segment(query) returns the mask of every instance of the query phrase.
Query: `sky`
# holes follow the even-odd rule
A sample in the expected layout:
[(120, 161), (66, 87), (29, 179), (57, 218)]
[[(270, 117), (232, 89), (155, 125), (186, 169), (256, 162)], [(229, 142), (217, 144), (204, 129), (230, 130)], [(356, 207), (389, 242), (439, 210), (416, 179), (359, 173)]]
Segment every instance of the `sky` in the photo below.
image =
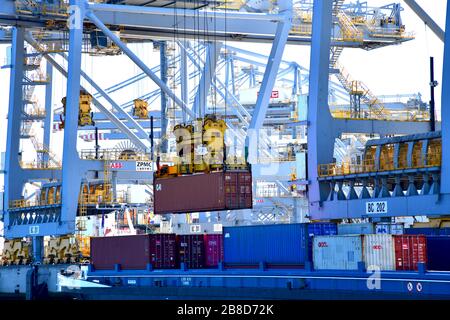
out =
[[(442, 83), (443, 44), (406, 5), (402, 4), (404, 8), (402, 19), (407, 31), (415, 33), (416, 39), (399, 45), (368, 51), (360, 49), (345, 49), (341, 55), (340, 62), (355, 79), (363, 81), (376, 95), (383, 95), (421, 93), (424, 101), (429, 101), (429, 56), (435, 56), (435, 71), (437, 82)], [(88, 73), (92, 74), (97, 83), (103, 87), (116, 83), (140, 72), (125, 56), (120, 57), (97, 57), (86, 59), (83, 63), (83, 67)], [(0, 151), (5, 151), (9, 84), (9, 69), (0, 69)], [(436, 0), (430, 1), (416, 0), (444, 30), (446, 0)], [(294, 61), (309, 69), (310, 46), (288, 45), (283, 58), (289, 61)], [(127, 92), (114, 97), (118, 103), (124, 102), (132, 99), (137, 95), (145, 93), (154, 86), (147, 81), (131, 89)], [(152, 50), (151, 46), (136, 45), (132, 47), (141, 59), (149, 65), (154, 67), (158, 52)], [(56, 84), (53, 93), (54, 104), (60, 106), (60, 100), (65, 94), (65, 80), (56, 73), (54, 80)], [(237, 44), (232, 44), (251, 51), (268, 54), (271, 46), (265, 44), (242, 43)], [(368, 0), (369, 6), (380, 6), (392, 3), (392, 1), (378, 0)], [(0, 45), (0, 66), (6, 59), (6, 45)], [(53, 140), (51, 148), (61, 148), (61, 134)], [(437, 109), (440, 110), (440, 96), (441, 86), (439, 86), (436, 94)], [(0, 174), (0, 191), (2, 188), (2, 179)]]

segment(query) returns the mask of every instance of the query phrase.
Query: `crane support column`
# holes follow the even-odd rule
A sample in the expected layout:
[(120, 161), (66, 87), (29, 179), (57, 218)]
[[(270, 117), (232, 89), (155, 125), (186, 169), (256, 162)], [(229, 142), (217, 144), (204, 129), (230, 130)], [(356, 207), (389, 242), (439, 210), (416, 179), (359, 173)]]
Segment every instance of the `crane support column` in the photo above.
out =
[[(21, 116), (23, 105), (23, 95), (22, 88), (25, 56), (24, 53), (24, 29), (20, 27), (13, 28), (12, 41), (11, 69), (10, 78), (9, 106), (8, 115), (8, 125), (6, 145), (5, 170), (5, 191), (4, 196), (5, 212), (9, 207), (10, 201), (20, 199), (24, 182), (19, 162), (20, 160), (19, 150), (21, 131)], [(8, 237), (8, 227), (10, 226), (9, 213), (6, 213), (4, 222), (5, 228), (5, 237)]]
[[(442, 139), (442, 153), (441, 176), (440, 186), (441, 188), (441, 193), (450, 194), (450, 152), (446, 149), (450, 148), (450, 92), (449, 88), (450, 84), (450, 32), (445, 32), (445, 40), (443, 68), (442, 91), (441, 121)], [(446, 30), (450, 30), (450, 5), (447, 1)]]
[(78, 198), (81, 182), (81, 165), (76, 148), (78, 123), (81, 68), (82, 53), (83, 33), (83, 22), (85, 13), (84, 2), (77, 0), (70, 0), (70, 7), (71, 11), (69, 21), (69, 45), (68, 68), (67, 91), (64, 134), (64, 147), (62, 159), (62, 198), (61, 217), (62, 221), (68, 223), (68, 230), (75, 231), (75, 222), (78, 206)]
[(284, 19), (278, 23), (275, 35), (275, 39), (273, 43), (261, 86), (257, 99), (254, 111), (248, 129), (245, 144), (245, 157), (247, 158), (249, 154), (250, 141), (252, 136), (254, 137), (258, 130), (262, 127), (269, 105), (271, 95), (277, 76), (279, 68), (287, 41), (292, 22), (292, 1), (287, 0), (279, 3), (280, 7), (280, 11), (284, 14)]
[[(167, 97), (163, 90), (161, 90), (161, 145), (161, 149), (162, 153), (167, 153), (168, 151), (167, 129), (168, 125), (168, 121), (166, 113), (167, 113)], [(166, 53), (166, 42), (161, 40), (160, 45), (160, 71), (161, 81), (167, 85), (167, 71), (168, 63)], [(182, 101), (187, 105), (186, 99)]]
[(444, 41), (445, 37), (445, 33), (442, 29), (420, 6), (415, 0), (403, 0), (426, 25), (430, 27), (430, 28), (441, 41)]
[(310, 183), (308, 190), (308, 195), (310, 203), (310, 211), (313, 212), (319, 209), (322, 200), (326, 199), (330, 188), (328, 184), (320, 184), (318, 180), (318, 164), (332, 163), (335, 135), (335, 131), (333, 125), (333, 120), (329, 111), (328, 100), (330, 45), (332, 21), (333, 0), (325, 0), (323, 1), (314, 1), (312, 39), (310, 65), (309, 91), (308, 114), (308, 153), (307, 157), (308, 171), (308, 179)]

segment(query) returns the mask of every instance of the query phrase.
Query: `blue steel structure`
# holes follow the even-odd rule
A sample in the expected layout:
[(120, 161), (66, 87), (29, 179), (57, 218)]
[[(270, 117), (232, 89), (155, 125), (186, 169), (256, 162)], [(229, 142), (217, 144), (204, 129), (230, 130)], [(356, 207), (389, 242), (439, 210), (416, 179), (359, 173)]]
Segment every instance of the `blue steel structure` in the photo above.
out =
[[(62, 181), (62, 203), (52, 205), (53, 218), (43, 225), (40, 219), (18, 219), (19, 224), (12, 226), (7, 213), (5, 220), (8, 226), (6, 236), (12, 238), (30, 235), (31, 231), (38, 234), (64, 234), (74, 231), (74, 221), (80, 184), (83, 178), (101, 170), (102, 162), (80, 160), (76, 148), (77, 131), (78, 95), (74, 93), (84, 88), (79, 84), (82, 78), (95, 89), (93, 103), (109, 122), (98, 125), (100, 129), (112, 129), (115, 125), (121, 133), (110, 133), (111, 137), (130, 139), (135, 146), (146, 153), (149, 149), (148, 124), (135, 119), (111, 98), (110, 93), (122, 87), (121, 85), (104, 90), (80, 68), (84, 21), (91, 21), (154, 82), (160, 87), (163, 94), (160, 123), (156, 123), (157, 127), (162, 126), (163, 130), (156, 137), (164, 138), (167, 124), (164, 114), (165, 97), (169, 98), (185, 113), (191, 118), (204, 113), (206, 96), (211, 86), (220, 93), (225, 103), (236, 104), (240, 111), (236, 113), (248, 131), (261, 128), (266, 117), (270, 97), (277, 75), (282, 76), (291, 66), (278, 72), (284, 47), (288, 43), (309, 44), (310, 36), (297, 30), (298, 18), (293, 16), (292, 5), (289, 1), (280, 2), (277, 11), (269, 14), (239, 12), (203, 11), (204, 16), (214, 18), (215, 26), (199, 24), (197, 30), (209, 31), (209, 40), (214, 39), (206, 48), (207, 59), (204, 63), (203, 73), (193, 105), (198, 109), (191, 109), (188, 102), (187, 69), (180, 71), (183, 91), (181, 99), (167, 86), (163, 67), (161, 79), (156, 74), (157, 69), (151, 69), (137, 57), (114, 32), (110, 31), (104, 24), (111, 24), (114, 15), (114, 25), (122, 26), (121, 39), (134, 34), (126, 27), (141, 28), (145, 33), (141, 39), (157, 34), (162, 40), (171, 35), (172, 30), (167, 29), (167, 24), (173, 16), (183, 19), (176, 33), (190, 39), (196, 10), (170, 9), (129, 5), (87, 3), (82, 0), (68, 3), (71, 5), (68, 55), (61, 54), (69, 67), (67, 71), (56, 59), (57, 54), (47, 53), (31, 32), (25, 31), (24, 27), (36, 28), (47, 20), (58, 21), (50, 10), (35, 19), (36, 12), (18, 11), (24, 28), (13, 29), (14, 48), (24, 45), (18, 34), (24, 33), (24, 38), (37, 52), (42, 54), (54, 68), (67, 77), (67, 104), (64, 134), (63, 170), (54, 170), (50, 173)], [(263, 77), (259, 95), (251, 114), (240, 105), (235, 96), (233, 84), (230, 92), (228, 79), (224, 85), (219, 79), (212, 81), (220, 50), (220, 40), (236, 37), (237, 32), (246, 41), (273, 41), (272, 50)], [(351, 42), (345, 34), (345, 25), (330, 19), (328, 28), (341, 36), (329, 41), (331, 45), (369, 49), (411, 39), (388, 33), (381, 41), (372, 31)], [(363, 127), (363, 132), (369, 127), (389, 127), (389, 122), (372, 121), (354, 122), (341, 120), (344, 128), (358, 132), (355, 127)], [(195, 64), (201, 61), (197, 51), (186, 42), (178, 44), (186, 54), (183, 59), (187, 58)], [(8, 25), (16, 8), (10, 1), (4, 1), (0, 20)], [(15, 183), (13, 188), (8, 181), (5, 199), (7, 204), (21, 197), (20, 186)], [(19, 139), (11, 135), (19, 129), (10, 125), (7, 155), (16, 154), (13, 144)], [(23, 72), (17, 62), (21, 60), (20, 53), (13, 57), (12, 80)], [(391, 131), (407, 133), (417, 131), (407, 123), (399, 123)], [(10, 212), (18, 216), (32, 212), (41, 212), (35, 208), (11, 208)], [(44, 142), (49, 142), (51, 112), (47, 112), (45, 128), (46, 132)], [(310, 113), (317, 85), (310, 82)], [(14, 160), (7, 162), (7, 180), (14, 171)], [(113, 113), (98, 100), (103, 97), (117, 112)], [(11, 101), (16, 101), (20, 94), (12, 85)], [(310, 176), (310, 192), (314, 193), (315, 185), (314, 176)], [(321, 49), (320, 62), (326, 58), (325, 49)], [(129, 172), (122, 172), (123, 178), (133, 179)], [(309, 154), (311, 159), (315, 148), (311, 144)], [(399, 15), (400, 10), (394, 6), (393, 15)], [(122, 85), (131, 84), (141, 76), (137, 77)], [(298, 77), (297, 70), (300, 66), (294, 66), (295, 77)], [(250, 76), (250, 82), (255, 82), (253, 72)], [(248, 134), (245, 144), (249, 145), (250, 138)], [(307, 122), (298, 122), (293, 128)], [(310, 116), (309, 125), (314, 125)], [(49, 176), (44, 172), (40, 172), (45, 177)], [(297, 81), (293, 83), (296, 91)], [(312, 39), (319, 35), (315, 32)], [(313, 45), (314, 53), (318, 50)], [(315, 60), (320, 55), (313, 55)], [(50, 102), (45, 108), (50, 109)], [(165, 59), (161, 54), (163, 65)], [(11, 104), (10, 113), (14, 109)], [(219, 90), (218, 85), (225, 89)], [(24, 180), (31, 179), (28, 175)], [(365, 14), (364, 9), (358, 9)]]
[[(67, 100), (65, 117), (63, 161), (61, 169), (36, 171), (21, 168), (19, 162), (20, 123), (21, 119), (24, 48), (25, 40), (39, 52), (39, 44), (26, 29), (44, 26), (45, 16), (38, 19), (25, 15), (12, 30), (12, 59), (5, 184), (5, 234), (6, 238), (33, 237), (34, 256), (37, 261), (41, 258), (42, 236), (74, 233), (78, 204), (78, 196), (83, 178), (103, 170), (103, 162), (99, 160), (86, 161), (80, 158), (76, 148), (80, 82), (82, 77), (95, 88), (99, 95), (106, 99), (140, 134), (133, 131), (94, 97), (94, 105), (101, 111), (138, 146), (148, 152), (147, 132), (119, 106), (82, 69), (81, 61), (83, 45), (84, 20), (90, 21), (109, 38), (182, 110), (192, 118), (202, 112), (189, 109), (187, 89), (181, 98), (151, 69), (113, 32), (105, 25), (120, 25), (145, 31), (147, 37), (171, 38), (174, 11), (185, 18), (187, 27), (180, 27), (178, 31), (188, 37), (194, 37), (193, 22), (196, 14), (194, 10), (170, 9), (124, 5), (89, 3), (83, 0), (70, 0), (71, 10), (69, 29), (69, 46), (67, 71), (48, 53), (42, 53), (52, 66), (67, 77)], [(450, 34), (445, 35), (444, 73), (442, 99), (442, 166), (430, 169), (434, 172), (432, 194), (375, 193), (373, 200), (363, 197), (356, 199), (352, 192), (343, 198), (342, 184), (352, 178), (335, 175), (323, 180), (318, 169), (320, 165), (332, 162), (335, 139), (344, 132), (388, 135), (419, 133), (407, 122), (394, 125), (388, 120), (333, 119), (328, 106), (331, 46), (370, 48), (378, 47), (374, 40), (353, 41), (332, 39), (332, 30), (337, 29), (333, 17), (333, 0), (313, 2), (312, 36), (291, 34), (292, 7), (289, 2), (281, 3), (280, 11), (273, 14), (205, 12), (205, 17), (214, 18), (216, 25), (200, 25), (201, 30), (212, 30), (218, 41), (238, 35), (249, 41), (274, 42), (259, 94), (249, 125), (250, 130), (261, 128), (267, 112), (270, 96), (277, 74), (285, 45), (289, 43), (311, 43), (311, 61), (309, 81), (308, 121), (294, 125), (308, 125), (308, 175), (307, 179), (310, 216), (315, 220), (324, 220), (367, 217), (366, 208), (368, 202), (386, 202), (389, 209), (384, 213), (370, 216), (374, 218), (417, 215), (445, 215), (450, 208), (449, 153), (446, 148), (449, 144), (449, 113), (446, 107), (450, 102), (450, 94), (445, 89), (450, 77)], [(125, 287), (135, 285), (149, 288), (157, 285), (197, 287), (202, 286), (227, 288), (244, 287), (300, 288), (346, 290), (368, 293), (369, 288), (365, 287), (368, 275), (363, 265), (358, 272), (320, 272), (312, 270), (308, 263), (305, 270), (265, 271), (263, 267), (258, 271), (225, 271), (221, 265), (218, 270), (167, 271), (158, 274), (149, 270), (133, 271), (89, 271), (87, 280), (108, 284), (118, 281)], [(444, 273), (427, 273), (422, 264), (417, 272), (388, 272), (381, 274), (385, 282), (384, 293), (404, 294), (413, 291), (419, 295), (438, 296), (449, 291), (450, 278)], [(9, 206), (11, 200), (21, 199), (23, 183), (35, 179), (50, 179), (59, 179), (62, 184), (62, 200), (59, 204), (20, 208)], [(1, 0), (0, 23), (7, 24), (18, 21), (12, 2)], [(210, 82), (198, 90), (199, 101), (213, 83), (211, 79), (213, 72), (205, 68), (204, 73)], [(46, 143), (51, 122), (51, 103), (46, 100)], [(218, 51), (216, 44), (208, 48), (209, 60), (217, 60)], [(116, 173), (129, 181), (139, 174), (125, 170)], [(412, 141), (423, 141), (426, 146), (428, 126), (420, 126), (424, 134)], [(135, 31), (125, 29), (124, 34), (135, 35)], [(186, 82), (187, 77), (185, 69), (181, 81)], [(336, 183), (340, 186), (338, 191), (332, 190)], [(375, 172), (375, 179), (383, 179)], [(225, 29), (225, 18), (230, 22)], [(446, 15), (450, 18), (450, 5)], [(247, 136), (246, 146), (251, 145)]]
[[(372, 120), (372, 128), (364, 127), (364, 121), (358, 121), (334, 119), (330, 115), (327, 101), (323, 97), (327, 96), (328, 88), (328, 71), (330, 43), (329, 24), (332, 13), (332, 2), (323, 1), (316, 10), (321, 17), (316, 16), (313, 22), (315, 29), (320, 31), (313, 33), (311, 56), (313, 57), (311, 62), (309, 108), (309, 137), (308, 146), (309, 190), (310, 214), (313, 219), (333, 219), (360, 218), (387, 219), (398, 216), (418, 216), (422, 215), (435, 216), (447, 215), (449, 210), (448, 185), (448, 176), (445, 172), (447, 165), (446, 160), (448, 156), (448, 145), (446, 141), (446, 108), (448, 96), (446, 89), (448, 60), (444, 60), (444, 70), (442, 100), (442, 165), (431, 166), (425, 163), (421, 168), (415, 168), (411, 165), (414, 145), (421, 143), (422, 147), (419, 158), (424, 160), (427, 156), (427, 148), (429, 136), (425, 135), (418, 138), (410, 137), (407, 169), (402, 168), (396, 164), (392, 171), (380, 170), (373, 172), (367, 172), (374, 180), (373, 190), (371, 194), (363, 191), (357, 196), (353, 188), (355, 182), (362, 181), (350, 173), (340, 174), (332, 174), (327, 179), (320, 177), (320, 165), (332, 162), (332, 154), (334, 139), (344, 132), (378, 133), (382, 135), (407, 133), (399, 131), (391, 131), (393, 127), (386, 122)], [(400, 177), (421, 176), (425, 173), (433, 176), (432, 183), (435, 187), (429, 192), (410, 192), (414, 181), (410, 179), (408, 190), (403, 190), (400, 184)], [(373, 205), (381, 205), (387, 208), (378, 212), (371, 212), (368, 208)], [(399, 141), (391, 140), (394, 147), (394, 158), (398, 155)], [(387, 189), (388, 179), (395, 179), (393, 192)], [(378, 146), (375, 161), (375, 165), (380, 162), (381, 146)], [(350, 191), (345, 195), (343, 191), (344, 183), (350, 186)], [(427, 189), (428, 180), (417, 188)], [(425, 127), (423, 131), (417, 131), (414, 133), (427, 132), (431, 129)], [(446, 40), (446, 55), (448, 53)], [(326, 132), (321, 128), (327, 128)]]

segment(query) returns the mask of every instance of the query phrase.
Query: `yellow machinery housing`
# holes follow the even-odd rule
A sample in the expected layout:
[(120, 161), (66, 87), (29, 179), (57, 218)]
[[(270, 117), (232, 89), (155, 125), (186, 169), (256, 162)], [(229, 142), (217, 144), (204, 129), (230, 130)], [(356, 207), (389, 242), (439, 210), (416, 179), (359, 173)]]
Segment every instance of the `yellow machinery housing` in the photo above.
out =
[(2, 265), (18, 265), (27, 264), (31, 263), (31, 244), (21, 239), (14, 239), (10, 240), (5, 240), (2, 255)]
[[(109, 190), (107, 186), (104, 182), (101, 181), (96, 183), (84, 184), (81, 187), (79, 199), (80, 203), (83, 200), (87, 204), (95, 204), (104, 202), (108, 199), (109, 195), (107, 194)], [(43, 186), (40, 191), (40, 194), (38, 199), (39, 201), (38, 205), (48, 205), (57, 204), (61, 203), (61, 185), (52, 185), (50, 186)]]
[[(434, 138), (429, 140), (425, 157), (422, 156), (423, 145), (422, 141), (416, 141), (413, 146), (412, 152), (411, 167), (416, 168), (431, 166), (440, 165), (442, 150), (442, 140), (439, 138)], [(382, 171), (394, 170), (394, 145), (388, 143), (381, 146), (379, 169)], [(397, 159), (399, 169), (404, 169), (408, 168), (408, 160), (407, 158), (409, 141), (399, 143), (399, 149)], [(371, 146), (366, 148), (364, 156), (365, 171), (375, 171), (375, 156), (376, 146)]]
[[(225, 159), (225, 140), (226, 124), (224, 120), (218, 118), (214, 115), (208, 115), (203, 118), (199, 118), (191, 124), (184, 125), (180, 124), (176, 125), (173, 130), (176, 140), (176, 145), (177, 161), (175, 166), (162, 165), (156, 173), (156, 177), (167, 177), (187, 174), (216, 171), (224, 169)], [(234, 157), (228, 157), (226, 161), (227, 166), (231, 169), (243, 169), (249, 167), (245, 160)]]
[[(84, 263), (89, 261), (90, 255), (90, 238), (71, 235), (66, 235), (68, 236), (53, 237), (44, 242), (44, 263), (47, 264), (72, 263)], [(11, 240), (5, 240), (2, 255), (2, 265), (24, 265), (32, 263), (31, 242), (20, 239), (13, 239)]]
[(210, 169), (213, 170), (223, 169), (223, 165), (225, 149), (225, 137), (226, 125), (225, 121), (220, 119), (218, 120), (214, 118), (206, 118), (203, 125), (203, 143), (206, 145), (208, 158), (206, 162), (209, 163)]
[[(93, 120), (93, 115), (91, 107), (91, 105), (93, 97), (88, 93), (82, 90), (80, 91), (79, 102), (79, 109), (78, 122), (78, 126), (86, 126), (90, 125), (91, 126), (95, 125), (95, 122)], [(63, 105), (63, 113), (65, 116), (66, 108), (66, 97), (63, 97), (61, 101)], [(64, 121), (65, 120), (61, 119), (62, 123), (60, 125), (60, 129), (64, 128)]]
[[(173, 132), (175, 136), (176, 140), (176, 146), (177, 160), (176, 173), (183, 174), (189, 174), (194, 172), (194, 144), (193, 140), (194, 130), (194, 126), (190, 125), (184, 125), (180, 124), (175, 126)], [(175, 168), (171, 168), (167, 170), (175, 174)]]
[(140, 99), (135, 99), (134, 102), (133, 115), (136, 116), (141, 119), (147, 119), (149, 110), (148, 109), (148, 102), (144, 100)]
[(68, 236), (55, 237), (51, 238), (48, 243), (45, 247), (44, 258), (44, 263), (47, 264), (72, 263), (86, 262), (89, 258), (90, 253), (89, 246), (89, 237), (81, 237), (73, 235), (66, 235)]

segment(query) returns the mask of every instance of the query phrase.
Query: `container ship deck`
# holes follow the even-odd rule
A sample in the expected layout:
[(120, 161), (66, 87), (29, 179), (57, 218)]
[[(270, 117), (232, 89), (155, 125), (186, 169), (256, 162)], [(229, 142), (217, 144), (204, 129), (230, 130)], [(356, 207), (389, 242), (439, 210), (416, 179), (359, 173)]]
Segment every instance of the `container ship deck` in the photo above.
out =
[(315, 271), (284, 269), (286, 270), (198, 270), (182, 271), (178, 270), (150, 271), (88, 271), (83, 279), (64, 285), (62, 281), (61, 294), (80, 299), (122, 299), (156, 299), (160, 300), (195, 299), (207, 300), (224, 299), (249, 299), (258, 300), (262, 299), (339, 300), (438, 299), (450, 299), (450, 272), (381, 272), (380, 275), (363, 271)]

